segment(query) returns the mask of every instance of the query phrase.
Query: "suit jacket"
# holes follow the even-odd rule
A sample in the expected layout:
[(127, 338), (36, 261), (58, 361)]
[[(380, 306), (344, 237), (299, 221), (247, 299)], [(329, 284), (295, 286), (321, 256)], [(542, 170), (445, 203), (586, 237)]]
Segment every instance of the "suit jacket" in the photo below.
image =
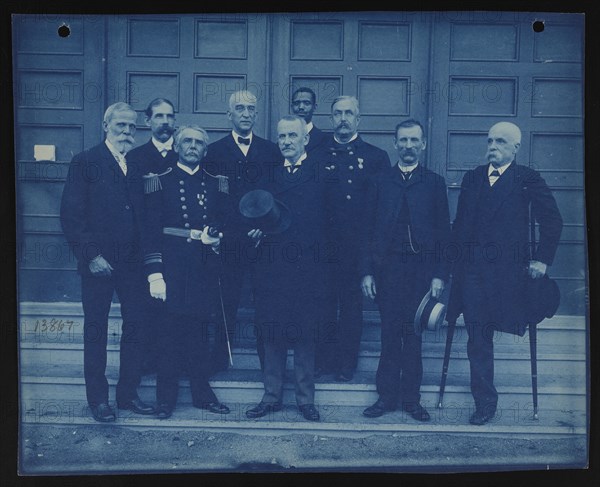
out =
[(327, 134), (314, 125), (310, 133), (309, 142), (306, 147), (306, 152), (310, 153), (314, 150), (322, 146), (328, 139), (328, 134)]
[(229, 182), (229, 192), (233, 209), (230, 215), (228, 226), (230, 232), (236, 231), (243, 236), (248, 230), (244, 224), (239, 213), (238, 207), (241, 197), (247, 192), (257, 188), (261, 180), (268, 171), (268, 167), (278, 164), (281, 159), (281, 155), (277, 145), (254, 134), (247, 156), (244, 155), (235, 142), (230, 133), (221, 139), (209, 145), (206, 157), (203, 161), (203, 165), (209, 172), (226, 176)]
[[(503, 329), (511, 329), (515, 323), (522, 321), (526, 303), (525, 285), (527, 264), (530, 259), (530, 208), (539, 225), (539, 243), (533, 253), (533, 259), (552, 265), (562, 229), (562, 219), (555, 200), (549, 188), (538, 172), (513, 162), (493, 186), (494, 196), (490, 204), (483, 208), (479, 203), (482, 192), (489, 184), (487, 164), (468, 171), (463, 178), (452, 234), (452, 241), (457, 247), (458, 254), (453, 271), (453, 283), (447, 315), (448, 320), (455, 320), (463, 310), (463, 299), (469, 299), (462, 291), (462, 282), (467, 270), (472, 270), (475, 261), (477, 271), (482, 275), (485, 296), (498, 305), (493, 307), (496, 311), (490, 318)], [(488, 259), (476, 259), (472, 244), (480, 238), (481, 221), (485, 221), (485, 239), (493, 250)], [(483, 220), (479, 212), (485, 212)]]
[(327, 140), (323, 145), (313, 152), (313, 157), (319, 159), (327, 191), (328, 231), (330, 239), (338, 244), (339, 251), (338, 256), (346, 262), (354, 262), (358, 260), (360, 245), (356, 237), (361, 232), (365, 217), (365, 211), (368, 187), (373, 177), (382, 169), (390, 167), (389, 157), (386, 152), (366, 142), (359, 136), (353, 141), (348, 144), (341, 145), (336, 142), (333, 135), (329, 135)]
[(411, 235), (412, 240), (421, 255), (422, 272), (428, 281), (435, 276), (448, 282), (449, 271), (445, 256), (446, 247), (450, 239), (450, 219), (446, 186), (444, 178), (419, 164), (407, 181), (403, 181), (400, 171), (396, 166), (385, 169), (373, 180), (369, 189), (366, 207), (366, 222), (361, 233), (365, 239), (362, 247), (361, 276), (379, 274), (395, 237), (394, 233), (404, 197), (409, 210)]
[(218, 310), (220, 263), (220, 256), (200, 241), (177, 236), (166, 235), (162, 232), (164, 227), (201, 230), (207, 225), (222, 228), (222, 223), (228, 210), (228, 195), (220, 189), (218, 179), (207, 174), (202, 168), (192, 176), (175, 165), (170, 172), (160, 177), (160, 189), (145, 194), (144, 242), (144, 267), (147, 275), (157, 272), (162, 272), (167, 286), (167, 306), (170, 311), (177, 314), (200, 315), (208, 310), (213, 313)]
[(156, 149), (151, 138), (148, 142), (130, 151), (127, 155), (127, 159), (136, 162), (144, 175), (150, 172), (159, 174), (163, 172), (169, 167), (177, 163), (178, 157), (174, 150), (168, 151), (166, 156), (162, 157), (161, 153)]
[(115, 268), (122, 265), (140, 263), (139, 234), (143, 202), (143, 195), (141, 173), (135, 162), (128, 160), (126, 177), (106, 144), (102, 143), (73, 157), (71, 162), (62, 197), (60, 214), (62, 226), (67, 240), (78, 261), (78, 269), (80, 273), (90, 275), (89, 262), (100, 254)]
[(285, 318), (295, 321), (306, 319), (316, 310), (315, 300), (323, 295), (324, 272), (326, 264), (326, 243), (323, 239), (325, 220), (325, 210), (324, 206), (325, 190), (323, 182), (319, 177), (318, 160), (308, 156), (295, 174), (289, 174), (282, 161), (262, 183), (262, 188), (272, 193), (275, 199), (287, 206), (291, 213), (291, 225), (285, 232), (266, 236), (261, 242), (255, 264), (255, 285), (257, 317), (260, 322), (269, 321), (269, 317), (280, 322)]

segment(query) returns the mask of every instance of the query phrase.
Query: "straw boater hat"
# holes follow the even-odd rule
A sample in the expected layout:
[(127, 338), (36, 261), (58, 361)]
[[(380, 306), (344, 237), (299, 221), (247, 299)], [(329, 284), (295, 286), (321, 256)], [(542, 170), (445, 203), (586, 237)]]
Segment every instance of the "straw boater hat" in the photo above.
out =
[(424, 329), (432, 331), (438, 330), (445, 318), (446, 312), (446, 305), (431, 296), (431, 290), (429, 290), (422, 300), (416, 312), (414, 323), (415, 334), (420, 335)]

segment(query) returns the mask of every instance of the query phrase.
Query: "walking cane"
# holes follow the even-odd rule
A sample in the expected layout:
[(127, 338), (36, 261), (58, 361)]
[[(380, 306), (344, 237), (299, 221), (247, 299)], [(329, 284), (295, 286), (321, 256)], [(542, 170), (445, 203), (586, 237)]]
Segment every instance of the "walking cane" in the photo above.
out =
[[(539, 420), (538, 414), (537, 365), (537, 333), (536, 324), (533, 323), (529, 325), (530, 351), (531, 373), (533, 408), (533, 420)], [(534, 219), (533, 208), (530, 207), (530, 236), (531, 240), (530, 255), (532, 259), (535, 251), (535, 244), (536, 240), (535, 235), (535, 221)]]
[(456, 325), (456, 320), (451, 320), (453, 321), (448, 323), (447, 335), (444, 358), (443, 363), (443, 368), (440, 386), (438, 404), (438, 409), (442, 408), (443, 397), (445, 389), (449, 363), (451, 348)]
[(231, 349), (229, 338), (227, 323), (226, 315), (224, 307), (224, 303), (222, 293), (221, 279), (220, 275), (218, 279), (219, 289), (219, 293), (221, 308), (222, 312), (226, 338), (230, 365), (233, 366), (232, 354)]
[(537, 375), (537, 361), (536, 352), (537, 332), (535, 324), (530, 324), (529, 327), (530, 349), (531, 367), (532, 394), (533, 396), (533, 419), (538, 420), (538, 406)]

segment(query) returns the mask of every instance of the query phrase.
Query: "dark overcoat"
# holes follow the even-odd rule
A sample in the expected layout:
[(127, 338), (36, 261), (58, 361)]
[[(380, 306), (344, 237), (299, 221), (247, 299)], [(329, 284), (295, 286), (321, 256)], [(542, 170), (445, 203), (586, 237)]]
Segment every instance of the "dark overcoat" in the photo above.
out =
[[(452, 234), (452, 251), (456, 257), (453, 268), (453, 282), (447, 316), (448, 321), (455, 320), (462, 313), (463, 301), (469, 299), (462, 290), (462, 284), (466, 271), (475, 267), (483, 278), (483, 289), (487, 303), (491, 304), (489, 319), (502, 330), (511, 331), (523, 321), (527, 298), (525, 290), (528, 262), (531, 258), (549, 265), (553, 263), (562, 229), (562, 219), (554, 197), (544, 180), (537, 171), (513, 162), (493, 186), (494, 195), (489, 204), (481, 205), (481, 195), (489, 186), (488, 165), (482, 165), (466, 173), (463, 178)], [(530, 210), (539, 225), (539, 241), (532, 254), (530, 246)], [(485, 242), (481, 242), (481, 235), (485, 235)]]

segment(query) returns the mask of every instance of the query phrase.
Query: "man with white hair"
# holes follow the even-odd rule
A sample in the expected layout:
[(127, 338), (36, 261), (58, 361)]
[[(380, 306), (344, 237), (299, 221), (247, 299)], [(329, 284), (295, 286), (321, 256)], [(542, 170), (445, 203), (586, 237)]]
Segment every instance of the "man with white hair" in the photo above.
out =
[[(256, 188), (258, 183), (268, 171), (268, 166), (272, 166), (281, 160), (281, 155), (276, 144), (258, 136), (253, 131), (258, 116), (256, 96), (246, 89), (234, 93), (229, 97), (227, 115), (232, 127), (231, 133), (210, 145), (204, 164), (210, 171), (227, 177), (233, 210), (227, 222), (228, 242), (224, 242), (221, 249), (224, 275), (223, 286), (225, 313), (229, 330), (234, 330), (237, 312), (241, 297), (242, 286), (250, 264), (246, 258), (246, 247), (254, 245), (246, 234), (248, 230), (237, 209), (241, 198), (245, 193)], [(215, 370), (226, 369), (228, 362), (227, 344), (224, 333), (216, 337), (216, 347), (214, 360)], [(259, 354), (262, 364), (262, 350), (259, 344)]]
[[(470, 419), (470, 424), (483, 425), (495, 416), (498, 403), (498, 394), (494, 385), (494, 361), (493, 348), (494, 330), (515, 333), (516, 327), (523, 323), (527, 302), (526, 283), (527, 275), (534, 279), (542, 278), (553, 261), (562, 229), (562, 219), (555, 200), (549, 188), (538, 172), (516, 162), (515, 158), (521, 146), (521, 132), (518, 126), (509, 122), (498, 122), (490, 128), (487, 139), (487, 163), (467, 172), (463, 178), (453, 230), (452, 242), (461, 248), (461, 254), (454, 267), (453, 282), (447, 316), (449, 323), (463, 313), (468, 335), (467, 351), (470, 363), (471, 389), (476, 408)], [(536, 248), (530, 249), (529, 235), (531, 214), (539, 226), (539, 241)]]
[(137, 394), (141, 373), (142, 346), (146, 337), (144, 281), (139, 251), (140, 239), (140, 220), (143, 196), (141, 188), (140, 172), (134, 161), (127, 161), (127, 152), (133, 147), (137, 114), (129, 104), (118, 102), (108, 107), (104, 115), (103, 128), (106, 135), (105, 141), (75, 156), (70, 165), (61, 201), (61, 222), (65, 236), (78, 262), (78, 269), (81, 279), (84, 316), (84, 372), (87, 399), (94, 419), (101, 422), (115, 421), (116, 415), (109, 403), (109, 389), (106, 377), (108, 317), (113, 295), (115, 291), (120, 301), (123, 321), (120, 348), (120, 370), (116, 393), (117, 407), (139, 414), (154, 414), (154, 409), (141, 401)]

